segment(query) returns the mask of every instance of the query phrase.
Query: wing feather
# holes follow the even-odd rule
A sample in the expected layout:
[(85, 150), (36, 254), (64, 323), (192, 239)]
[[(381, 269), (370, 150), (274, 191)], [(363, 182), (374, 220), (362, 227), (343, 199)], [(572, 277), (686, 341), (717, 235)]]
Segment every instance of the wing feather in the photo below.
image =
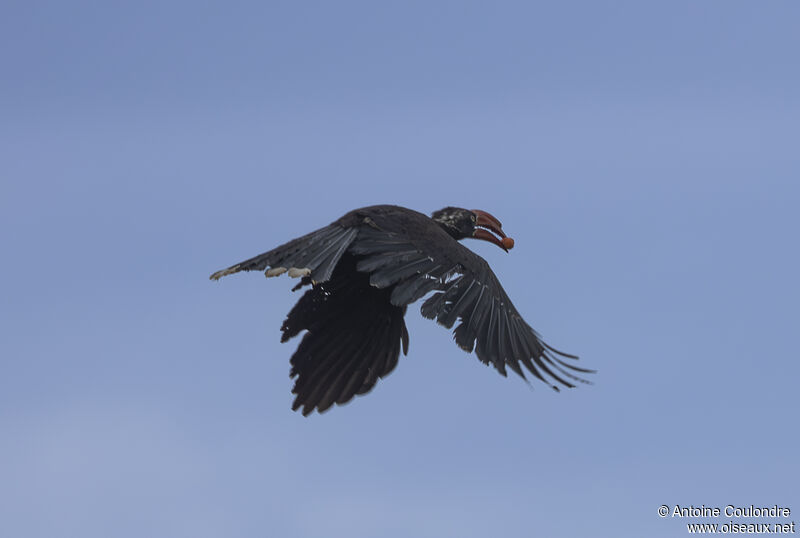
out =
[(287, 269), (294, 268), (301, 270), (307, 269), (307, 273), (313, 281), (323, 282), (330, 278), (336, 265), (343, 254), (358, 235), (358, 228), (352, 227), (343, 227), (337, 224), (332, 224), (326, 227), (286, 243), (274, 249), (214, 273), (209, 278), (213, 280), (218, 280), (222, 277), (242, 271), (260, 271), (267, 270), (267, 276), (277, 276), (280, 271), (270, 274), (270, 269), (283, 268)]
[(569, 380), (586, 381), (569, 372), (590, 373), (594, 371), (566, 363), (557, 357), (578, 358), (561, 352), (547, 345), (520, 316), (487, 263), (481, 257), (454, 241), (445, 250), (423, 238), (414, 238), (369, 227), (362, 232), (349, 251), (359, 256), (357, 270), (370, 274), (370, 284), (379, 288), (392, 288), (391, 304), (405, 306), (433, 292), (421, 305), (421, 314), (451, 330), (458, 321), (453, 333), (457, 345), (468, 352), (474, 351), (482, 362), (492, 365), (505, 377), (507, 367), (525, 380), (525, 371), (522, 366), (538, 379), (552, 386), (575, 386)]

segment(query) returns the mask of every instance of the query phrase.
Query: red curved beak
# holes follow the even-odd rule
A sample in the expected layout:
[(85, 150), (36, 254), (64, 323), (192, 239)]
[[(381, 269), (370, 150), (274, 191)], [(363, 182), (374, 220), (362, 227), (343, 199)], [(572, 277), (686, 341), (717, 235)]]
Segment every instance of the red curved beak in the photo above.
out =
[[(490, 242), (498, 246), (507, 252), (514, 246), (514, 240), (506, 236), (502, 229), (502, 225), (498, 219), (489, 213), (481, 210), (471, 210), (476, 216), (476, 228), (473, 233), (472, 237)], [(490, 230), (494, 235), (486, 230)]]

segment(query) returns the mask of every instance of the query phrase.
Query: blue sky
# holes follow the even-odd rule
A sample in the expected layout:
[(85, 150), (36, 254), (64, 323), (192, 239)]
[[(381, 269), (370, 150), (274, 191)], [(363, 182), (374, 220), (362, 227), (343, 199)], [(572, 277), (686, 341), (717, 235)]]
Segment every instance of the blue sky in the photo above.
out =
[[(785, 505), (800, 514), (797, 414), (798, 233), (800, 106), (798, 7), (794, 2), (679, 2), (647, 3), (328, 2), (200, 3), (10, 2), (0, 12), (0, 207), (5, 283), (0, 311), (0, 535), (21, 537), (262, 536), (441, 537), (682, 536), (686, 520), (657, 517), (659, 505)], [(297, 343), (279, 344), (279, 324), (296, 299), (289, 280), (245, 274), (210, 283), (208, 274), (333, 221), (351, 208), (390, 202), (427, 212), (449, 205), (483, 208), (498, 216), (517, 245), (509, 255), (488, 244), (466, 243), (489, 261), (517, 307), (546, 340), (599, 370), (594, 385), (560, 393), (500, 376), (454, 346), (448, 333), (409, 308), (410, 353), (370, 395), (309, 419), (292, 412), (288, 360)]]

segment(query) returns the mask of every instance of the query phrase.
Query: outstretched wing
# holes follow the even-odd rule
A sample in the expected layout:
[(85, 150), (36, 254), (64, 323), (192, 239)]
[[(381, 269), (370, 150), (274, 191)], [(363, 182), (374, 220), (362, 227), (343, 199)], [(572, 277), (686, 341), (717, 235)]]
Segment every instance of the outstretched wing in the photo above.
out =
[(345, 227), (335, 223), (326, 227), (286, 243), (274, 249), (212, 274), (209, 279), (218, 280), (224, 276), (242, 271), (264, 271), (267, 277), (277, 276), (286, 272), (292, 277), (309, 276), (314, 282), (323, 282), (328, 280), (341, 257), (358, 234), (358, 228)]
[(558, 385), (573, 387), (573, 381), (588, 382), (575, 375), (594, 371), (575, 366), (565, 359), (575, 361), (577, 357), (559, 351), (547, 345), (519, 314), (485, 260), (454, 240), (446, 241), (431, 241), (427, 238), (415, 238), (374, 228), (363, 228), (349, 250), (360, 258), (356, 269), (370, 274), (370, 284), (378, 288), (392, 288), (390, 300), (393, 305), (405, 306), (432, 292), (436, 292), (422, 304), (421, 312), (424, 317), (435, 320), (449, 329), (458, 322), (454, 332), (455, 342), (467, 352), (475, 351), (480, 360), (493, 366), (505, 377), (507, 367), (526, 379), (522, 366), (536, 377), (558, 390)]

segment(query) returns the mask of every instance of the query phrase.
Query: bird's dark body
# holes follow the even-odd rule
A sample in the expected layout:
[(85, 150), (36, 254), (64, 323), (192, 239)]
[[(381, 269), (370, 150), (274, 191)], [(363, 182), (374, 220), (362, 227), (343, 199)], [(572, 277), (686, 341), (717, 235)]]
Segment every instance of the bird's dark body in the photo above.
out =
[(296, 377), (294, 409), (303, 408), (303, 415), (349, 401), (354, 395), (366, 393), (396, 366), (401, 348), (407, 354), (409, 337), (403, 320), (407, 305), (435, 291), (422, 305), (422, 315), (449, 328), (460, 321), (454, 332), (456, 343), (466, 351), (475, 350), (478, 357), (506, 376), (506, 365), (524, 378), (521, 366), (546, 383), (545, 374), (563, 386), (574, 386), (567, 379), (580, 380), (568, 371), (591, 372), (565, 362), (556, 355), (576, 359), (548, 347), (518, 314), (485, 260), (456, 241), (475, 231), (476, 213), (449, 207), (430, 217), (406, 208), (380, 204), (351, 211), (328, 226), (212, 275), (213, 279), (244, 270), (265, 270), (268, 277), (288, 271), (291, 276), (303, 276), (296, 289), (311, 285), (289, 313), (282, 327), (282, 342), (307, 330), (291, 360), (291, 377)]

